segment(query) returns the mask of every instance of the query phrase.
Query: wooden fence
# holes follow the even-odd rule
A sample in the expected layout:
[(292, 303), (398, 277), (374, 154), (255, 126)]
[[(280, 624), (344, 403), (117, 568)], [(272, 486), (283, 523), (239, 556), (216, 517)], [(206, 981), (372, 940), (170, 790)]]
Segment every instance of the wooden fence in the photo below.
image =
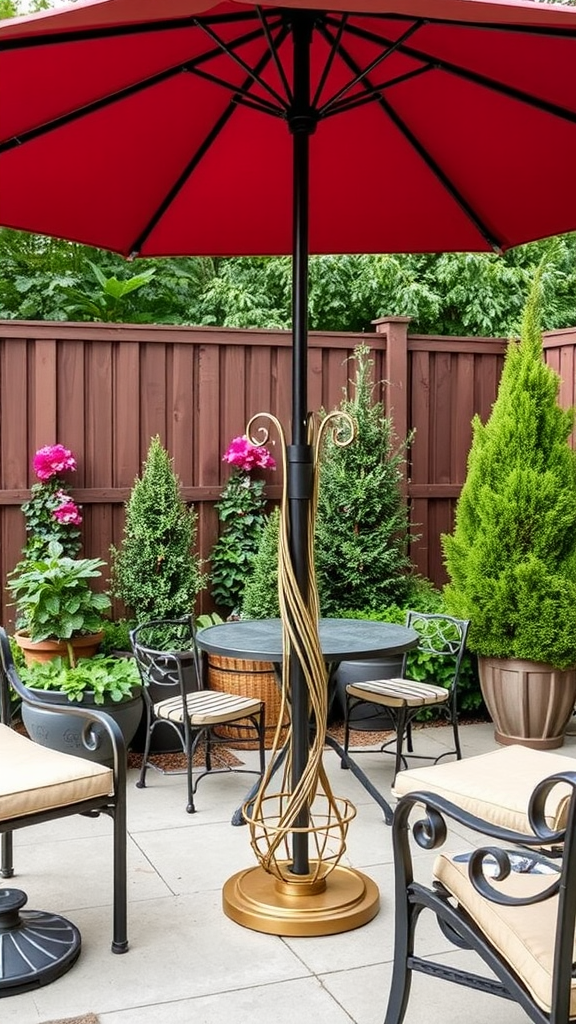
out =
[[(216, 501), (228, 473), (221, 456), (233, 436), (244, 432), (246, 421), (257, 411), (273, 412), (289, 431), (291, 400), (291, 337), (289, 332), (208, 328), (0, 321), (0, 569), (3, 579), (18, 560), (25, 536), (21, 505), (33, 480), (31, 455), (42, 445), (59, 442), (72, 449), (79, 462), (71, 490), (83, 507), (84, 554), (108, 558), (110, 544), (120, 544), (125, 504), (152, 437), (158, 434), (173, 458), (186, 500), (195, 503), (198, 511), (198, 546), (206, 559), (217, 534)], [(399, 438), (416, 429), (406, 490), (419, 538), (413, 545), (412, 556), (418, 571), (440, 584), (444, 581), (439, 535), (451, 529), (455, 502), (464, 478), (474, 412), (486, 419), (496, 394), (506, 343), (503, 339), (442, 338), (408, 335), (408, 318), (393, 317), (375, 321), (373, 334), (311, 333), (309, 357), (309, 408), (335, 408), (351, 374), (348, 361), (359, 341), (372, 347), (375, 380), (383, 382), (377, 392), (393, 417)], [(574, 403), (576, 329), (546, 335), (546, 358), (562, 375), (561, 402)], [(267, 491), (272, 500), (279, 498), (281, 481), (272, 473)], [(11, 618), (3, 592), (0, 622)], [(203, 597), (201, 607), (209, 607), (208, 597)]]

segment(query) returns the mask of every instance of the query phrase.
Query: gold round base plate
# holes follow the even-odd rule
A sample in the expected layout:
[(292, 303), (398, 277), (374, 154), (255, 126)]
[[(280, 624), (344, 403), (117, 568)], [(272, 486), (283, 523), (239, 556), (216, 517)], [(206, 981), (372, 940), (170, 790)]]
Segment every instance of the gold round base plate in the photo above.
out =
[(292, 936), (316, 936), (334, 934), (354, 929), (367, 923), (375, 917), (379, 909), (379, 892), (375, 883), (361, 872), (339, 865), (327, 875), (324, 891), (302, 895), (302, 887), (295, 882), (292, 894), (289, 881), (278, 884), (277, 879), (259, 866), (243, 870), (230, 878), (223, 887), (223, 907), (225, 915), (245, 927), (270, 934)]

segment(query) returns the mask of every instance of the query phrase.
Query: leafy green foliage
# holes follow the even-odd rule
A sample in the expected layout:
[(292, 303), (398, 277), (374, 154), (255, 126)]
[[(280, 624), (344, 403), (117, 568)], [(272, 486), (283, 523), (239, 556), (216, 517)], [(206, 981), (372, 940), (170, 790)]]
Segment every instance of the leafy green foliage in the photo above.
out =
[[(187, 257), (139, 260), (137, 278), (155, 270), (142, 285), (115, 298), (112, 293), (134, 280), (133, 267), (117, 255), (80, 245), (0, 228), (0, 318), (64, 320), (72, 318), (105, 319), (112, 317), (119, 321), (249, 327), (289, 328), (291, 319), (291, 258), (209, 258)], [(309, 328), (329, 330), (366, 330), (377, 316), (411, 315), (411, 330), (416, 333), (506, 336), (517, 331), (525, 291), (544, 253), (549, 256), (543, 279), (542, 324), (547, 330), (576, 324), (576, 233), (518, 247), (502, 256), (483, 253), (406, 254), (317, 256), (310, 259), (309, 298)]]
[(355, 349), (354, 362), (356, 371), (353, 398), (343, 398), (339, 408), (351, 416), (357, 426), (357, 436), (351, 444), (341, 447), (331, 433), (327, 437), (322, 455), (317, 516), (315, 562), (322, 613), (329, 616), (346, 607), (378, 609), (396, 600), (402, 602), (409, 592), (411, 565), (407, 552), (409, 525), (406, 505), (401, 489), (405, 444), (394, 445), (391, 420), (385, 416), (382, 404), (374, 401), (369, 347), (361, 344)]
[(55, 541), (49, 544), (47, 558), (22, 562), (9, 574), (7, 585), (16, 605), (18, 617), (17, 627), (26, 630), (34, 643), (46, 639), (66, 640), (76, 636), (98, 632), (102, 627), (102, 615), (110, 606), (110, 598), (105, 594), (91, 591), (91, 580), (101, 576), (100, 568), (106, 564), (100, 559), (72, 559), (64, 555), (62, 546)]
[(35, 663), (20, 670), (20, 674), (25, 685), (34, 689), (62, 692), (71, 701), (81, 702), (89, 691), (96, 705), (102, 705), (110, 701), (117, 703), (134, 695), (141, 684), (139, 673), (135, 661), (131, 658), (117, 658), (100, 653), (89, 659), (82, 658), (71, 668), (65, 660), (59, 657), (45, 663)]
[(196, 537), (196, 514), (194, 509), (187, 507), (180, 494), (180, 482), (173, 469), (172, 461), (157, 436), (152, 439), (141, 477), (136, 480), (127, 504), (123, 539), (119, 549), (111, 548), (112, 562), (112, 594), (123, 601), (138, 623), (153, 618), (180, 617), (189, 614), (205, 581), (195, 549)]
[(509, 345), (496, 402), (485, 426), (475, 417), (466, 480), (457, 506), (455, 531), (442, 539), (450, 581), (445, 590), (446, 604), (454, 615), (472, 620), (469, 641), (471, 649), (484, 656), (522, 658), (551, 664), (560, 668), (576, 663), (576, 455), (567, 443), (574, 423), (574, 410), (564, 411), (558, 406), (559, 377), (543, 362), (540, 326), (540, 278), (537, 274), (525, 306), (520, 343)]
[[(122, 320), (126, 297), (148, 284), (155, 273), (155, 268), (150, 268), (139, 274), (120, 280), (114, 276), (107, 277), (99, 267), (89, 260), (88, 265), (95, 277), (95, 286), (83, 289), (64, 285), (64, 290), (69, 301), (65, 308), (71, 319), (94, 320), (109, 322), (117, 322)], [(131, 312), (132, 318), (147, 320), (148, 316), (139, 310)]]
[(130, 634), (130, 630), (136, 626), (136, 622), (132, 620), (122, 618), (117, 620), (105, 619), (103, 626), (104, 635), (100, 647), (100, 651), (107, 655), (111, 655), (115, 652), (126, 652), (131, 650)]

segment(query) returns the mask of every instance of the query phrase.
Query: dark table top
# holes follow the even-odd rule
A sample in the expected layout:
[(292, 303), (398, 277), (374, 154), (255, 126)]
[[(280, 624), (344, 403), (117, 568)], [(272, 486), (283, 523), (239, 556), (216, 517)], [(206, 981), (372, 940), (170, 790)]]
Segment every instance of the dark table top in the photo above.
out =
[[(323, 654), (328, 662), (375, 658), (402, 653), (416, 646), (418, 642), (418, 635), (415, 630), (391, 623), (360, 620), (326, 618), (319, 621), (319, 635)], [(214, 625), (198, 630), (197, 637), (198, 646), (206, 652), (240, 659), (268, 661), (278, 663), (282, 661), (282, 631), (280, 618), (259, 620), (244, 620)]]

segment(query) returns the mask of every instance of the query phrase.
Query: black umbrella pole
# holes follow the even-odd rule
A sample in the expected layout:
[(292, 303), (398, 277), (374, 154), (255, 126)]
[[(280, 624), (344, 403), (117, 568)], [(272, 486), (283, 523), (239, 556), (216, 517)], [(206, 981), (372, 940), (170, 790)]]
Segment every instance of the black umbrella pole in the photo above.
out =
[[(290, 529), (289, 548), (294, 572), (303, 603), (308, 602), (310, 570), (308, 559), (309, 510), (313, 487), (312, 453), (307, 434), (308, 413), (307, 400), (308, 296), (309, 176), (309, 139), (316, 125), (310, 113), (310, 48), (312, 24), (308, 13), (301, 16), (295, 14), (292, 27), (294, 43), (294, 87), (293, 106), (289, 122), (293, 143), (293, 259), (292, 292), (293, 366), (292, 375), (292, 445), (287, 447), (288, 473), (287, 489)], [(309, 754), (309, 700), (303, 670), (298, 658), (291, 659), (290, 677), (292, 725), (292, 783), (295, 788), (306, 768)], [(295, 832), (292, 837), (293, 873), (303, 875), (309, 873), (308, 836), (307, 832)], [(303, 810), (294, 825), (305, 830), (309, 824), (307, 812)]]

